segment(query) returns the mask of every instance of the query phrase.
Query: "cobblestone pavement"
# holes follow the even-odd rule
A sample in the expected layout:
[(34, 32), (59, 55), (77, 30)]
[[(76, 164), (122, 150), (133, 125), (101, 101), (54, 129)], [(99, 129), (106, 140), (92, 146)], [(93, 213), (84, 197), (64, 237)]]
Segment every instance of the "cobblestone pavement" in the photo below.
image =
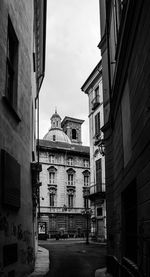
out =
[(39, 244), (49, 250), (50, 265), (50, 269), (46, 276), (47, 277), (95, 277), (95, 272), (98, 268), (105, 267), (105, 262), (106, 246), (101, 244), (93, 243), (86, 245), (84, 241), (76, 240), (61, 240), (57, 241), (53, 240), (46, 241), (40, 241)]

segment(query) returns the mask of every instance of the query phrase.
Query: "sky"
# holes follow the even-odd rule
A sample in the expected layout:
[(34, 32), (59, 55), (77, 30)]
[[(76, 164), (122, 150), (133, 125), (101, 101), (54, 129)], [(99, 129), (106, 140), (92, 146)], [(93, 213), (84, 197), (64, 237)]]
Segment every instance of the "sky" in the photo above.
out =
[(97, 46), (100, 40), (99, 6), (98, 0), (47, 0), (47, 20), (46, 43), (46, 61), (45, 76), (40, 93), (40, 136), (41, 140), (48, 131), (50, 127), (50, 118), (55, 111), (55, 107), (62, 120), (66, 116), (74, 117), (85, 120), (82, 126), (82, 139), (83, 145), (89, 145), (89, 138), (88, 97), (85, 93), (81, 91), (81, 87), (99, 61), (100, 59), (100, 51)]

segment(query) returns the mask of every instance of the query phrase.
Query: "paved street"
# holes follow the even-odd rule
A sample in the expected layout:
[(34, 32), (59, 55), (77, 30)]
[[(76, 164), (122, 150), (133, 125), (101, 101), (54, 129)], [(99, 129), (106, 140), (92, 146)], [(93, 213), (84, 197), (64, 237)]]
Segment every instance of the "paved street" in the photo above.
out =
[(74, 240), (61, 240), (57, 241), (53, 240), (46, 241), (40, 241), (39, 244), (43, 247), (47, 248), (49, 250), (50, 264), (50, 269), (46, 276), (55, 277), (94, 277), (95, 270), (101, 267), (105, 266), (105, 256), (106, 250), (104, 245), (93, 243), (86, 245), (84, 241)]

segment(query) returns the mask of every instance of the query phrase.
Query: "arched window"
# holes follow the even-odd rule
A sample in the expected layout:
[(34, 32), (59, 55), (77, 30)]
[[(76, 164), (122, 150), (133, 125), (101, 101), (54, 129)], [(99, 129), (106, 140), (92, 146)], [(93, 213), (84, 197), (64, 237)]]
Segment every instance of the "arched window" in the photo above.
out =
[(82, 172), (84, 176), (84, 186), (87, 187), (89, 186), (90, 182), (89, 183), (90, 179), (90, 172), (87, 170), (86, 170)]
[(49, 184), (52, 185), (56, 183), (56, 174), (57, 170), (54, 166), (50, 166), (47, 170), (48, 170), (49, 176)]
[(77, 134), (76, 129), (72, 129), (72, 139), (77, 139)]
[(74, 169), (70, 168), (67, 170), (68, 178), (68, 183), (67, 181), (68, 186), (74, 186), (74, 179), (75, 175), (74, 177), (75, 173)]

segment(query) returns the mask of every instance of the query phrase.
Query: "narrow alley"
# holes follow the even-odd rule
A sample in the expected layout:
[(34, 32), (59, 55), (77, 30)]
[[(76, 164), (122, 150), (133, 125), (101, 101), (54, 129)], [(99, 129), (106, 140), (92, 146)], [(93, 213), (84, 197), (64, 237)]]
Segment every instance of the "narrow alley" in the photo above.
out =
[(88, 277), (94, 277), (96, 269), (100, 268), (105, 266), (105, 260), (106, 248), (105, 244), (93, 243), (87, 244), (82, 240), (73, 240), (67, 239), (65, 240), (58, 240), (60, 241), (53, 240), (43, 241), (39, 241), (39, 244), (43, 247), (49, 249), (50, 267), (49, 271), (46, 275), (46, 277)]

